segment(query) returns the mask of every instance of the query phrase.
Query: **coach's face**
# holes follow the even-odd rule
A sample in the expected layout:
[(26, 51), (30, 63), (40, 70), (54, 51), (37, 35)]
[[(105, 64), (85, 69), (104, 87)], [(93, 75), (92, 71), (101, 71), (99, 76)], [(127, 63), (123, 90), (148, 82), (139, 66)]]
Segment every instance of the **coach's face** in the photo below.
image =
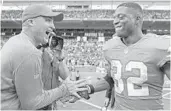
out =
[(33, 30), (35, 33), (35, 39), (38, 44), (44, 44), (48, 42), (48, 37), (46, 33), (47, 31), (51, 32), (55, 27), (53, 22), (53, 18), (52, 17), (48, 17), (41, 16), (34, 18), (34, 23)]
[(116, 35), (120, 37), (127, 37), (132, 34), (135, 28), (135, 24), (134, 15), (133, 9), (125, 7), (124, 7), (120, 6), (122, 7), (117, 8), (114, 15), (114, 19), (113, 23), (115, 28)]

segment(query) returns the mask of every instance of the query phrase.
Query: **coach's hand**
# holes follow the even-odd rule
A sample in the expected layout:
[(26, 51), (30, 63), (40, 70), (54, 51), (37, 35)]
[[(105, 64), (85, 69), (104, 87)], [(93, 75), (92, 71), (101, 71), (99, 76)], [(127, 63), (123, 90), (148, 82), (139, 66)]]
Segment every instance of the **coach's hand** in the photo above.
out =
[(87, 91), (88, 89), (85, 87), (87, 83), (86, 79), (81, 79), (77, 81), (75, 81), (71, 80), (71, 76), (69, 76), (69, 78), (68, 76), (64, 82), (63, 82), (67, 87), (70, 94), (68, 95), (72, 95), (75, 96), (80, 99), (82, 97), (79, 95), (78, 94), (77, 92)]

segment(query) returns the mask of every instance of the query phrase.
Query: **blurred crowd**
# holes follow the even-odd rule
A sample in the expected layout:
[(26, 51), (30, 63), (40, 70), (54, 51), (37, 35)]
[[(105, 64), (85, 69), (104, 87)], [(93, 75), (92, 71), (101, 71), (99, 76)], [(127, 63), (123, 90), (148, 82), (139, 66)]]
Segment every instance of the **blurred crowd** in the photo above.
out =
[(9, 38), (5, 36), (2, 36), (1, 34), (0, 41), (1, 43), (0, 48), (0, 50)]
[[(74, 18), (81, 19), (98, 19), (96, 18), (101, 19), (112, 19), (113, 17), (114, 10), (60, 10), (61, 11), (59, 12), (63, 12), (66, 19), (70, 19)], [(149, 19), (147, 20), (154, 19), (170, 19), (170, 11), (168, 10), (144, 10), (144, 19)], [(1, 19), (21, 19), (22, 11), (23, 10), (2, 10)], [(55, 11), (59, 11), (59, 10), (53, 10)]]
[(22, 13), (22, 11), (20, 10), (5, 10), (7, 11), (2, 10), (1, 15), (1, 19), (13, 19), (11, 20), (16, 19), (21, 19)]
[(85, 42), (81, 41), (79, 42), (75, 39), (71, 40), (65, 40), (64, 49), (64, 50), (66, 53), (66, 58), (65, 60), (67, 65), (72, 69), (69, 70), (75, 70), (75, 67), (78, 67), (91, 66), (104, 68), (105, 66), (105, 61), (103, 57), (103, 53), (102, 48), (104, 42), (98, 42), (97, 40), (91, 41), (87, 41)]

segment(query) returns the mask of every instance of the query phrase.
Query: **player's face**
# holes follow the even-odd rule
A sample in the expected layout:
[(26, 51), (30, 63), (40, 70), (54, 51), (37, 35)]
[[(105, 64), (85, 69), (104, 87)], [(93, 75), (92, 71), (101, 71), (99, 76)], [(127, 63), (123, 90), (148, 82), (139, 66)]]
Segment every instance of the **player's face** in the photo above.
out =
[(43, 44), (47, 43), (48, 41), (48, 37), (46, 33), (48, 30), (49, 32), (56, 27), (54, 27), (53, 18), (51, 17), (43, 17), (42, 16), (34, 18), (34, 23), (35, 21), (34, 28), (33, 29), (36, 34), (35, 33), (35, 38), (36, 42), (40, 44), (40, 43)]
[(114, 16), (114, 22), (113, 22), (115, 29), (116, 35), (120, 37), (127, 37), (131, 35), (135, 30), (135, 19), (133, 10), (129, 8), (125, 7), (120, 7), (116, 9)]

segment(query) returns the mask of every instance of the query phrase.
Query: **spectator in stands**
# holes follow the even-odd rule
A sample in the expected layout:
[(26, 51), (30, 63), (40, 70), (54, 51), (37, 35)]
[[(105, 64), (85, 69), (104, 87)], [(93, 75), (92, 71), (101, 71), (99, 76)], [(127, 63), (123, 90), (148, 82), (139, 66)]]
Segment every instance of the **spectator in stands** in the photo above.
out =
[[(95, 19), (100, 18), (102, 19), (107, 18), (113, 18), (114, 10), (110, 10), (101, 9), (97, 10), (81, 10), (83, 11), (77, 10), (64, 10), (60, 11), (63, 12), (65, 16), (65, 18), (73, 19), (80, 18), (78, 19), (93, 18)], [(144, 19), (170, 19), (170, 11), (168, 10), (160, 11), (162, 10), (144, 10)], [(3, 9), (1, 18), (4, 19), (21, 19), (22, 11), (23, 10), (6, 10), (4, 11)], [(54, 11), (56, 11), (55, 9)]]

